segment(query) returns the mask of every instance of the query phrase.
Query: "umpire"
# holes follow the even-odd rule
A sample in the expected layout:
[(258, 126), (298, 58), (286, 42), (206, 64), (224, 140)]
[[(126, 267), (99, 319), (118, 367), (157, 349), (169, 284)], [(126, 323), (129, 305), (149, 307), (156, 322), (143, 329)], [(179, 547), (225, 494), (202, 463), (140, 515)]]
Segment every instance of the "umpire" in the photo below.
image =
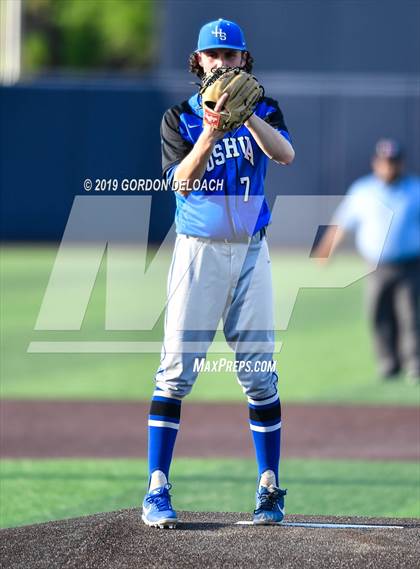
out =
[[(345, 199), (336, 211), (333, 223), (326, 232), (317, 249), (316, 256), (326, 258), (338, 245), (349, 230), (355, 233), (357, 249), (368, 263), (378, 265), (368, 278), (367, 289), (368, 313), (372, 328), (380, 375), (386, 380), (396, 379), (403, 368), (410, 382), (420, 383), (420, 178), (404, 174), (402, 148), (396, 140), (382, 139), (377, 142), (372, 160), (372, 173), (355, 181), (349, 189), (347, 195), (350, 199)], [(383, 205), (392, 211), (391, 224), (388, 229), (389, 220), (384, 220)]]

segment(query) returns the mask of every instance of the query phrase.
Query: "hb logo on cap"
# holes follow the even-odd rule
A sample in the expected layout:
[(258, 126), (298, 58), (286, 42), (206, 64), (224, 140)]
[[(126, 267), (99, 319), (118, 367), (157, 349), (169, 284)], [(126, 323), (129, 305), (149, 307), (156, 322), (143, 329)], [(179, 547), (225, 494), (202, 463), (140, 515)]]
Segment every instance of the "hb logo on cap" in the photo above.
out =
[(225, 41), (227, 38), (227, 34), (220, 28), (216, 25), (215, 29), (210, 33), (221, 40)]
[(198, 43), (196, 51), (205, 51), (203, 50), (222, 48), (233, 49), (246, 52), (247, 48), (244, 35), (239, 25), (234, 22), (220, 18), (219, 20), (213, 21), (206, 24), (202, 27), (199, 33)]

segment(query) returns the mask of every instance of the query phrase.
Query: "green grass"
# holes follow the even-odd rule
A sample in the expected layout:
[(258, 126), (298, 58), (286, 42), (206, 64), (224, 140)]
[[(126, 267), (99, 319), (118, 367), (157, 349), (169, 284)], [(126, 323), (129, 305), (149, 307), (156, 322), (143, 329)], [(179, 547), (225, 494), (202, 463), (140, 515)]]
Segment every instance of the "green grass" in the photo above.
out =
[[(105, 324), (106, 262), (102, 263), (81, 329), (70, 331), (41, 331), (34, 328), (56, 254), (56, 247), (5, 247), (2, 252), (1, 289), (2, 310), (1, 395), (5, 398), (144, 399), (148, 399), (153, 389), (153, 376), (159, 364), (159, 354), (57, 354), (26, 353), (30, 341), (63, 340), (97, 340), (162, 341), (162, 315), (152, 331), (105, 331)], [(299, 280), (309, 286), (300, 290), (287, 330), (277, 333), (283, 345), (280, 355), (276, 356), (282, 398), (286, 401), (309, 402), (336, 402), (413, 405), (419, 402), (420, 390), (404, 383), (381, 384), (376, 377), (369, 336), (363, 310), (363, 284), (362, 279), (344, 288), (310, 288), (326, 278), (336, 283), (360, 269), (360, 261), (355, 257), (343, 255), (323, 273), (319, 273), (296, 255), (272, 251), (271, 256), (279, 303), (284, 315), (286, 300)], [(241, 400), (243, 396), (233, 373), (203, 373), (199, 378), (191, 396), (194, 400)], [(163, 263), (159, 265), (155, 281), (150, 282), (139, 293), (145, 298), (154, 299), (156, 284), (165, 280), (170, 256), (168, 251)]]
[[(140, 506), (147, 478), (146, 460), (64, 460), (3, 460), (1, 467), (1, 527), (8, 527)], [(416, 463), (398, 462), (328, 461), (295, 459), (282, 461), (282, 485), (288, 488), (287, 512), (314, 515), (351, 515), (389, 517), (420, 517), (419, 467)], [(254, 460), (188, 459), (177, 459), (173, 465), (174, 506), (180, 510), (207, 511), (252, 511), (256, 476)]]

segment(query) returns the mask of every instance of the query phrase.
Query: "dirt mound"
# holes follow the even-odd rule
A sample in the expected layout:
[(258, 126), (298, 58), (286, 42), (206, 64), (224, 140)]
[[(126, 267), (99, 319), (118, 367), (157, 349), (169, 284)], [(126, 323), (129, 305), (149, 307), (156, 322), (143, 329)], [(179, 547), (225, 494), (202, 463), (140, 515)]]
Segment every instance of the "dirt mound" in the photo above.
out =
[(320, 568), (390, 568), (403, 567), (407, 569), (418, 567), (418, 547), (420, 536), (420, 520), (288, 516), (286, 522), (321, 522), (328, 523), (404, 525), (403, 529), (382, 528), (368, 529), (342, 529), (295, 527), (256, 527), (251, 525), (237, 526), (236, 521), (249, 519), (249, 514), (221, 513), (199, 513), (179, 512), (179, 527), (174, 530), (160, 530), (146, 527), (140, 520), (138, 510), (123, 510), (115, 512), (28, 526), (0, 531), (2, 567), (10, 569), (53, 569), (57, 568), (92, 569), (159, 569), (233, 568)]

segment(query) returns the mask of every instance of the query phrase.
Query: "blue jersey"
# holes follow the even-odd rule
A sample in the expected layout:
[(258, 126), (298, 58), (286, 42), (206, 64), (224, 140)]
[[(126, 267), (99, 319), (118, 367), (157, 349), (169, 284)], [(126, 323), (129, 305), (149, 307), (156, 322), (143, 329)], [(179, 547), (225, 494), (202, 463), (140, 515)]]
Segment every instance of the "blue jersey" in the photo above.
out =
[[(268, 158), (259, 147), (246, 127), (242, 126), (238, 130), (229, 132), (215, 144), (213, 151), (198, 189), (193, 190), (185, 197), (176, 191), (176, 227), (177, 233), (209, 238), (234, 240), (251, 236), (270, 223), (270, 211), (264, 195), (264, 182), (266, 174)], [(177, 166), (191, 150), (201, 133), (203, 126), (203, 115), (198, 93), (188, 100), (168, 110), (163, 117), (161, 129), (163, 175), (170, 181)], [(264, 97), (255, 110), (255, 114), (279, 131), (290, 142), (290, 137), (281, 110), (275, 100)]]

